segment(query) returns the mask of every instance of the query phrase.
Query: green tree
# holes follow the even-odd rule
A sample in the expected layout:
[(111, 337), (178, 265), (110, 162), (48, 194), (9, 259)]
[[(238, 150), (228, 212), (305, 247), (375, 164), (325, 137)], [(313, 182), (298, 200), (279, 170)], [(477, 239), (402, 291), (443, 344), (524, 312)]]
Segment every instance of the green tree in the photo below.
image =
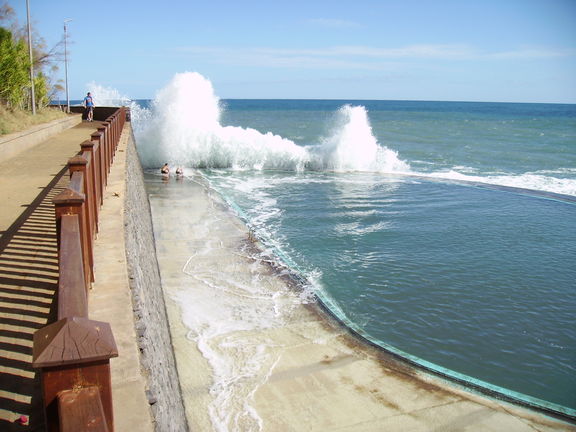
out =
[(35, 87), (35, 98), (36, 106), (40, 108), (47, 106), (50, 101), (49, 98), (49, 91), (48, 78), (40, 71), (35, 77), (34, 83)]
[(26, 93), (30, 87), (29, 72), (29, 61), (25, 44), (23, 40), (15, 42), (10, 31), (0, 27), (0, 101), (5, 105), (11, 108), (24, 108), (26, 100)]
[[(6, 2), (0, 6), (0, 22), (6, 25), (0, 27), (0, 104), (12, 109), (31, 109), (30, 86), (30, 63), (28, 49), (26, 26), (19, 26), (13, 9)], [(58, 84), (53, 85), (49, 73), (55, 73), (58, 69), (56, 64), (61, 56), (60, 50), (62, 42), (57, 43), (52, 49), (47, 50), (44, 39), (34, 33), (32, 39), (33, 58), (35, 75), (34, 79), (36, 104), (40, 107), (46, 106), (49, 102), (52, 95), (59, 91)], [(47, 75), (46, 70), (50, 71)]]

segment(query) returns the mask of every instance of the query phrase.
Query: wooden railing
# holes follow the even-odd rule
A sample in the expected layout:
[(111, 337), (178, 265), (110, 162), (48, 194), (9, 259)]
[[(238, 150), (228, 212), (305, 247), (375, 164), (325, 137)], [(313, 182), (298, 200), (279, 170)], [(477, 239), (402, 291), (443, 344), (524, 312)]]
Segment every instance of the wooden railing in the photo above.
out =
[(67, 188), (54, 199), (58, 243), (59, 275), (57, 298), (57, 321), (40, 329), (34, 334), (33, 355), (33, 366), (41, 371), (42, 391), (48, 431), (114, 431), (110, 368), (110, 359), (119, 355), (109, 323), (90, 320), (88, 314), (88, 303), (89, 291), (94, 278), (93, 242), (97, 234), (100, 209), (111, 166), (126, 118), (126, 108), (118, 108), (89, 139), (80, 144), (81, 150), (78, 155), (69, 160), (70, 182)]

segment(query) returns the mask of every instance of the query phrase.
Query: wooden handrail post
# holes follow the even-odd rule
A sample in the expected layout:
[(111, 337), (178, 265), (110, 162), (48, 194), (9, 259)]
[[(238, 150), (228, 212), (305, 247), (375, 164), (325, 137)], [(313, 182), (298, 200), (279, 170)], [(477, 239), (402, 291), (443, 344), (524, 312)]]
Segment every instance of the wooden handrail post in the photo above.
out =
[(111, 114), (106, 120), (110, 125), (111, 127), (111, 131), (113, 136), (112, 140), (114, 149), (114, 153), (115, 151), (117, 139), (117, 127), (114, 114)]
[(88, 246), (88, 231), (84, 214), (85, 212), (85, 194), (79, 192), (69, 188), (67, 188), (54, 198), (53, 202), (55, 206), (56, 223), (59, 246), (59, 254), (62, 253), (60, 241), (62, 224), (62, 217), (68, 215), (78, 215), (79, 233), (81, 243), (81, 247), (85, 287), (85, 291), (89, 290), (92, 278)]
[(122, 106), (118, 112), (118, 117), (117, 115), (118, 121), (118, 141), (117, 146), (118, 146), (123, 129), (126, 119), (126, 108)]
[(61, 228), (59, 236), (60, 241), (59, 254), (59, 267), (60, 273), (58, 283), (57, 310), (57, 320), (72, 316), (83, 317), (88, 317), (88, 293), (85, 287), (85, 277), (80, 230), (79, 215), (62, 215), (60, 219), (60, 224)]
[(102, 192), (101, 199), (101, 205), (103, 202), (103, 194), (104, 188), (107, 183), (107, 171), (105, 155), (102, 141), (101, 140), (102, 135), (101, 132), (95, 132), (91, 134), (91, 140), (99, 146), (96, 149), (99, 158), (100, 164), (100, 170), (101, 192)]
[(61, 391), (58, 395), (58, 408), (60, 432), (76, 432), (80, 431), (101, 432), (109, 432), (108, 426), (106, 422), (106, 416), (103, 407), (100, 392), (98, 387), (91, 386), (80, 389), (67, 390)]
[(114, 146), (113, 151), (115, 155), (115, 153), (118, 145), (120, 134), (120, 130), (119, 126), (118, 117), (116, 114), (113, 118), (114, 137)]
[(89, 169), (92, 179), (91, 181), (92, 185), (91, 191), (92, 190), (94, 194), (94, 228), (94, 232), (98, 232), (98, 221), (99, 209), (101, 202), (101, 197), (102, 193), (101, 189), (101, 185), (99, 181), (99, 163), (98, 158), (94, 150), (95, 144), (91, 141), (86, 140), (80, 144), (82, 151), (90, 153), (90, 169)]
[(59, 422), (58, 415), (58, 396), (60, 392), (67, 390), (80, 389), (88, 387), (98, 387), (109, 431), (114, 431), (110, 367), (110, 359), (119, 355), (109, 323), (95, 321), (80, 317), (67, 317), (40, 329), (34, 334), (33, 353), (33, 366), (42, 370), (43, 397), (49, 431), (57, 431)]
[(117, 139), (116, 142), (116, 147), (118, 144), (121, 133), (122, 128), (121, 121), (121, 114), (122, 108), (119, 108), (114, 114), (114, 118), (115, 122)]
[(118, 145), (120, 138), (123, 126), (123, 119), (122, 115), (123, 111), (123, 107), (121, 107), (116, 113), (117, 128), (118, 134), (118, 140), (117, 145)]
[(112, 160), (110, 152), (110, 142), (112, 138), (110, 132), (109, 128), (109, 124), (105, 121), (96, 129), (102, 134), (102, 138), (104, 145), (105, 149), (106, 159), (107, 173), (109, 173), (111, 168), (111, 160)]
[(111, 146), (113, 138), (110, 128), (110, 124), (105, 120), (97, 129), (102, 135), (103, 142), (104, 142), (108, 174), (111, 169), (112, 159), (113, 159), (111, 151)]
[(94, 236), (93, 227), (93, 206), (95, 205), (93, 196), (90, 189), (90, 180), (87, 171), (88, 160), (83, 156), (79, 155), (69, 159), (68, 164), (71, 175), (71, 178), (76, 171), (82, 174), (83, 186), (83, 190), (85, 197), (85, 205), (83, 211), (84, 223), (86, 238), (86, 244), (88, 259), (89, 270), (88, 274), (90, 282), (94, 282), (94, 275), (93, 240)]

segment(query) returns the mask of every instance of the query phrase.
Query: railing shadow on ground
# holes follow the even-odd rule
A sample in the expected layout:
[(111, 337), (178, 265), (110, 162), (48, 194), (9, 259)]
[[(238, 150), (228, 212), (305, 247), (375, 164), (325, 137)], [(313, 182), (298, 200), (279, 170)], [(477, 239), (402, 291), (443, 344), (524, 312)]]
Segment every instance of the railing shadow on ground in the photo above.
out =
[(58, 254), (53, 200), (65, 187), (68, 180), (65, 176), (67, 168), (63, 168), (40, 193), (15, 222), (0, 236), (0, 431), (43, 431), (45, 427), (42, 405), (41, 386), (39, 372), (32, 367), (33, 334), (55, 318), (55, 300), (58, 283)]

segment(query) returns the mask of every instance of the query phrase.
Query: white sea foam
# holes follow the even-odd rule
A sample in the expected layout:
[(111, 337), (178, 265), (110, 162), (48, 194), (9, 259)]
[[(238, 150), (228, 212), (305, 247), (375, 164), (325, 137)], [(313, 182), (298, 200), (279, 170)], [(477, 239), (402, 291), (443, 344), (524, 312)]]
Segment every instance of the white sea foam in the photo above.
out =
[(116, 89), (103, 86), (92, 81), (86, 85), (87, 91), (91, 93), (96, 106), (117, 107), (125, 106), (130, 108), (132, 118), (136, 118), (142, 123), (147, 123), (150, 119), (151, 113), (148, 109), (143, 108), (129, 97), (121, 93)]
[(408, 163), (399, 158), (398, 153), (378, 143), (372, 131), (367, 111), (363, 106), (345, 105), (339, 109), (328, 136), (319, 138), (318, 142), (306, 147), (298, 146), (292, 141), (270, 132), (263, 133), (254, 129), (220, 125), (221, 107), (210, 81), (198, 73), (182, 73), (176, 75), (170, 83), (156, 95), (151, 112), (133, 115), (142, 161), (147, 166), (159, 166), (165, 162), (192, 167), (203, 167), (245, 170), (280, 169), (298, 171), (307, 170), (347, 172), (358, 171), (404, 174), (413, 174), (426, 177), (476, 182), (538, 190), (571, 195), (576, 195), (576, 180), (569, 178), (558, 178), (564, 172), (482, 175), (472, 167), (456, 166), (446, 171), (427, 173), (412, 171)]
[[(188, 338), (194, 342), (211, 368), (210, 401), (207, 406), (212, 429), (220, 432), (235, 431), (258, 431), (264, 429), (263, 421), (254, 407), (255, 394), (268, 380), (281, 356), (283, 341), (271, 340), (267, 334), (277, 328), (283, 328), (297, 306), (310, 300), (309, 291), (305, 291), (300, 295), (287, 287), (282, 278), (271, 276), (269, 264), (271, 258), (267, 253), (244, 244), (246, 232), (218, 204), (209, 208), (198, 221), (187, 220), (183, 225), (194, 228), (187, 232), (187, 241), (194, 243), (193, 254), (184, 265), (182, 271), (187, 277), (182, 280), (182, 285), (175, 295), (175, 299), (182, 307), (182, 319), (189, 331)], [(261, 198), (264, 206), (274, 206), (263, 192)]]
[(318, 146), (314, 147), (313, 152), (318, 156), (314, 159), (322, 164), (314, 168), (338, 171), (369, 171), (392, 172), (405, 171), (409, 169), (409, 165), (399, 159), (397, 153), (385, 147), (380, 146), (373, 134), (366, 109), (362, 106), (345, 105), (339, 109), (336, 125), (331, 136), (324, 138)]
[(279, 304), (290, 300), (289, 293), (271, 290), (261, 279), (262, 269), (256, 264), (250, 265), (250, 257), (237, 255), (222, 262), (222, 245), (210, 239), (215, 228), (213, 224), (220, 224), (217, 217), (209, 222), (210, 232), (201, 236), (206, 240), (184, 267), (183, 272), (199, 282), (194, 290), (184, 289), (179, 293), (177, 300), (183, 305), (183, 321), (190, 330), (188, 337), (196, 342), (199, 350), (209, 363), (212, 370), (212, 380), (210, 391), (213, 399), (208, 408), (213, 427), (218, 431), (247, 430), (257, 431), (262, 429), (262, 420), (252, 406), (254, 394), (268, 378), (278, 359), (270, 347), (274, 345), (264, 337), (253, 332), (281, 325), (286, 307)]
[(340, 109), (337, 123), (331, 136), (324, 138), (310, 149), (297, 145), (292, 141), (270, 132), (263, 133), (254, 129), (220, 125), (220, 100), (215, 94), (211, 82), (198, 73), (182, 73), (176, 75), (170, 83), (156, 95), (150, 114), (144, 121), (133, 115), (142, 161), (147, 167), (159, 166), (165, 162), (193, 167), (226, 168), (241, 170), (281, 169), (299, 171), (306, 169), (344, 171), (379, 171), (383, 172), (406, 171), (410, 167), (400, 160), (395, 152), (378, 144), (372, 132), (365, 107), (345, 106)]
[(113, 107), (128, 106), (132, 103), (131, 99), (127, 96), (122, 94), (116, 89), (108, 87), (103, 86), (92, 81), (86, 85), (87, 92), (90, 92), (94, 100), (95, 106), (109, 106)]
[(334, 229), (338, 234), (345, 236), (362, 236), (371, 233), (376, 232), (380, 232), (384, 231), (390, 227), (391, 223), (383, 221), (373, 224), (367, 225), (363, 225), (361, 222), (357, 221), (355, 222), (345, 223), (336, 225)]
[(469, 175), (453, 170), (440, 172), (426, 173), (413, 172), (413, 174), (425, 177), (472, 182), (476, 182), (488, 184), (542, 191), (568, 195), (576, 195), (576, 179), (552, 177), (539, 172), (532, 173), (530, 172), (516, 175), (512, 174), (508, 175), (493, 175), (481, 176)]
[(576, 196), (576, 181), (573, 167), (549, 171), (526, 172), (522, 174), (508, 173), (482, 174), (472, 167), (456, 166), (446, 171), (426, 172), (412, 171), (409, 164), (401, 159), (398, 153), (378, 143), (373, 133), (365, 106), (344, 105), (336, 114), (336, 118), (327, 137), (319, 137), (318, 142), (306, 147), (299, 146), (292, 141), (270, 132), (263, 133), (254, 129), (220, 125), (221, 105), (210, 81), (198, 73), (185, 72), (175, 75), (169, 84), (158, 92), (150, 110), (142, 108), (114, 89), (104, 87), (94, 83), (89, 84), (97, 105), (130, 106), (141, 159), (145, 166), (158, 167), (167, 162), (173, 165), (244, 170), (277, 169), (299, 171), (309, 169), (321, 171), (364, 171), (416, 175), (433, 178), (477, 182), (551, 192)]
[(302, 170), (307, 162), (308, 156), (306, 150), (291, 141), (271, 133), (262, 133), (253, 129), (220, 125), (219, 98), (215, 95), (211, 82), (198, 73), (182, 73), (176, 75), (170, 83), (157, 94), (152, 106), (152, 115), (145, 124), (135, 119), (137, 135), (143, 163), (148, 166), (159, 166), (165, 162), (193, 167), (227, 168), (240, 169), (277, 169)]

